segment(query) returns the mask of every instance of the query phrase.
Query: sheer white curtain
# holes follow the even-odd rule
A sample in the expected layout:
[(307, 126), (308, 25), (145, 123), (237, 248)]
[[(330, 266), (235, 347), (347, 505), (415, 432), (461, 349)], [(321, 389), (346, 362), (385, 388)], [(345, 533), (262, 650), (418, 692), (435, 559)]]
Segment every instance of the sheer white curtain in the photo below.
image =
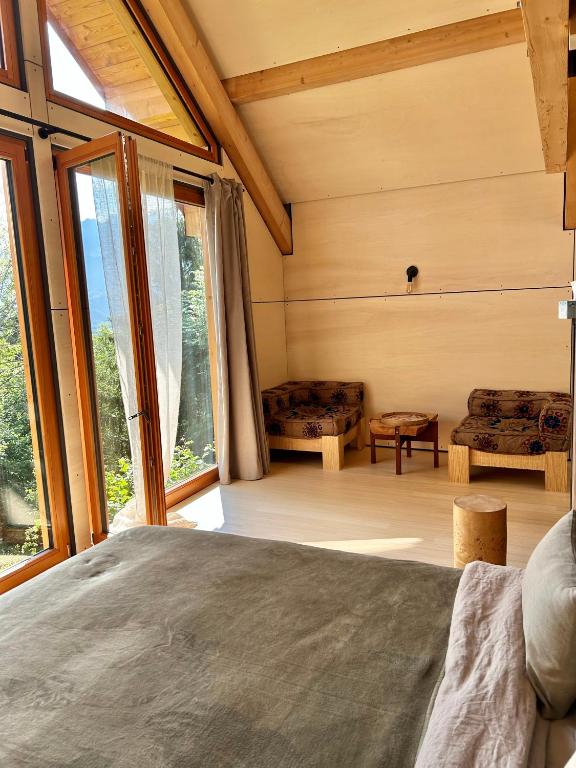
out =
[[(140, 155), (139, 165), (147, 267), (152, 319), (162, 446), (162, 460), (165, 479), (169, 476), (177, 436), (182, 368), (182, 316), (180, 264), (177, 223), (177, 210), (174, 198), (172, 166)], [(139, 425), (139, 419), (127, 419), (137, 412), (136, 387), (124, 254), (119, 216), (117, 185), (113, 158), (106, 158), (93, 165), (92, 183), (108, 300), (125, 413), (127, 420), (132, 459), (135, 496), (116, 514), (111, 530), (115, 532), (146, 522)]]
[(121, 226), (117, 177), (114, 156), (109, 156), (91, 163), (92, 187), (110, 320), (113, 332), (116, 360), (120, 378), (122, 397), (127, 423), (131, 454), (134, 490), (134, 496), (116, 515), (111, 529), (117, 531), (146, 521), (143, 473), (142, 469), (139, 418), (127, 419), (138, 411), (134, 363), (124, 251)]
[(173, 166), (139, 155), (141, 193), (152, 319), (162, 445), (162, 458), (165, 481), (168, 479), (177, 437), (182, 371), (182, 309), (180, 259), (177, 224), (177, 210), (174, 195)]

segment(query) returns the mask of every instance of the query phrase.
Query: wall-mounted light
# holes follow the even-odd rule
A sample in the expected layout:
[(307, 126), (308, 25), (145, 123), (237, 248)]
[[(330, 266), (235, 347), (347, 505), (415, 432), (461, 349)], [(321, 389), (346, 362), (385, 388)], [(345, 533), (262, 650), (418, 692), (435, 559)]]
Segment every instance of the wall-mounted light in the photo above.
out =
[(418, 267), (412, 265), (407, 268), (406, 272), (407, 278), (406, 292), (411, 294), (413, 285), (413, 281), (417, 276), (419, 272)]

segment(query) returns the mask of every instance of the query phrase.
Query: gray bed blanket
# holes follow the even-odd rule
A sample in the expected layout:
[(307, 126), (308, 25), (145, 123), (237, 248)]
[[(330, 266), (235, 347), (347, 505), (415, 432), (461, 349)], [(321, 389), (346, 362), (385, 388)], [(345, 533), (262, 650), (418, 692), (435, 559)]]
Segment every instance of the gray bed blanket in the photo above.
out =
[(459, 570), (214, 533), (161, 528), (139, 528), (122, 533), (64, 563), (0, 598), (0, 765), (4, 768), (331, 768), (396, 768), (413, 766), (426, 715), (442, 670)]

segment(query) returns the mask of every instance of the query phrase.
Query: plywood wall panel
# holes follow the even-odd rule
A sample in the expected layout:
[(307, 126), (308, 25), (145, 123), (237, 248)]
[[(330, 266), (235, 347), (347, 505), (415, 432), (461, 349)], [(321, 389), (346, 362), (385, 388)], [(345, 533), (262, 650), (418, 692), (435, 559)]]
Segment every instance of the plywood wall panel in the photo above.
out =
[(442, 447), (447, 447), (451, 430), (465, 414), (468, 394), (475, 387), (570, 391), (570, 322), (557, 320), (557, 302), (569, 296), (568, 289), (536, 290), (325, 301), (291, 302), (287, 306), (288, 373), (290, 379), (325, 379), (364, 380), (366, 387), (366, 410), (370, 414), (380, 410), (411, 409), (439, 412)]
[(272, 387), (287, 380), (287, 358), (285, 324), (285, 309), (284, 304), (279, 302), (273, 303), (253, 303), (252, 307), (256, 340), (256, 346), (261, 389)]
[(418, 292), (466, 291), (507, 288), (560, 286), (572, 279), (573, 232), (562, 231), (563, 176), (533, 173), (439, 185), (293, 205), (295, 254), (285, 259), (286, 297), (292, 299), (397, 294), (405, 291), (407, 265), (416, 264), (421, 270), (413, 290)]

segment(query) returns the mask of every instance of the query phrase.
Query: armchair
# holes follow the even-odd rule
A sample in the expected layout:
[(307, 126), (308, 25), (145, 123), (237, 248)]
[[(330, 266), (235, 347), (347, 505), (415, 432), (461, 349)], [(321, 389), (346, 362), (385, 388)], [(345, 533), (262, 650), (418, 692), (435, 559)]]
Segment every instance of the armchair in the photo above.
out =
[(311, 381), (290, 381), (273, 388), (264, 390), (262, 394), (266, 429), (270, 448), (290, 450), (322, 452), (324, 470), (340, 471), (343, 466), (345, 445), (353, 442), (359, 450), (365, 446), (365, 426), (363, 410), (363, 384), (359, 382)]
[(468, 414), (452, 432), (449, 450), (449, 477), (451, 482), (469, 483), (469, 466), (485, 466), (540, 470), (545, 471), (545, 486), (548, 491), (568, 491), (568, 470), (567, 466), (572, 414), (571, 396), (565, 393), (512, 390), (496, 390), (474, 389), (468, 398)]

